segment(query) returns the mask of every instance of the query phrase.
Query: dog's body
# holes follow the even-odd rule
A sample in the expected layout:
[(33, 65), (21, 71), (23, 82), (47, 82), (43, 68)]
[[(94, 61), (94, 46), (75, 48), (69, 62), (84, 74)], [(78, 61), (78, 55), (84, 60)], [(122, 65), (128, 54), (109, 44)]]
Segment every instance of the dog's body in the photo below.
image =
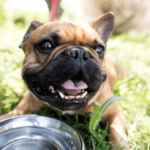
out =
[[(93, 101), (97, 99), (97, 102), (101, 105), (108, 99), (113, 96), (112, 91), (111, 91), (117, 79), (117, 72), (119, 71), (121, 76), (125, 75), (125, 70), (119, 65), (114, 57), (107, 53), (105, 49), (107, 41), (113, 29), (114, 23), (114, 19), (113, 14), (109, 13), (102, 16), (90, 24), (84, 24), (73, 22), (52, 22), (45, 24), (35, 21), (32, 22), (28, 30), (20, 47), (24, 50), (25, 56), (22, 72), (23, 78), (29, 90), (29, 91), (15, 109), (8, 114), (1, 116), (0, 120), (13, 116), (28, 114), (35, 112), (42, 108), (45, 104), (59, 110), (74, 114), (81, 114), (80, 110), (83, 109), (89, 112), (93, 113)], [(113, 144), (116, 148), (119, 142), (119, 148), (124, 146), (129, 150), (125, 129), (125, 120), (121, 109), (118, 103), (116, 101), (108, 108), (102, 118), (102, 122), (108, 122), (109, 127), (108, 130), (111, 135), (108, 139), (114, 142)]]

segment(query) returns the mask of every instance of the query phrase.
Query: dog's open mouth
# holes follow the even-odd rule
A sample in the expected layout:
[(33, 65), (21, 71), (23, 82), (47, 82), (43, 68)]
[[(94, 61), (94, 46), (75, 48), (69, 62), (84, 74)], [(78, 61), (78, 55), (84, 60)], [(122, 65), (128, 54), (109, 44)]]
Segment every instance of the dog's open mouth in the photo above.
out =
[(52, 93), (58, 92), (59, 96), (63, 99), (66, 100), (81, 99), (85, 98), (86, 94), (87, 96), (87, 91), (85, 91), (85, 89), (71, 90), (67, 89), (66, 92), (67, 93), (62, 93), (61, 91), (57, 90), (55, 90), (53, 86), (50, 86), (49, 88)]
[(71, 77), (68, 79), (64, 76), (59, 78), (58, 74), (50, 74), (50, 75), (45, 71), (46, 72), (40, 71), (42, 72), (35, 73), (34, 70), (28, 70), (24, 73), (23, 78), (29, 89), (38, 99), (47, 104), (57, 109), (62, 111), (77, 110), (87, 107), (88, 103), (92, 99), (99, 89), (101, 85), (106, 79), (106, 75), (100, 72), (93, 74), (96, 76), (90, 76), (92, 77), (83, 74), (79, 75), (75, 75)]
[(75, 84), (72, 80), (68, 80), (60, 86), (58, 88), (57, 86), (54, 88), (52, 85), (50, 88), (51, 91), (55, 92), (55, 88), (56, 88), (56, 90), (61, 98), (65, 100), (77, 100), (84, 99), (86, 97), (87, 93), (86, 89), (88, 88), (87, 84), (83, 81), (81, 81)]
[(82, 80), (75, 84), (74, 83), (72, 80), (68, 80), (64, 83), (61, 85), (41, 85), (39, 81), (34, 78), (28, 78), (27, 81), (28, 86), (32, 93), (38, 97), (39, 98), (43, 100), (49, 101), (50, 100), (61, 103), (71, 103), (78, 104), (85, 103), (87, 102), (87, 98), (88, 94), (93, 94), (93, 91), (89, 91), (88, 86), (83, 80), (82, 82)]

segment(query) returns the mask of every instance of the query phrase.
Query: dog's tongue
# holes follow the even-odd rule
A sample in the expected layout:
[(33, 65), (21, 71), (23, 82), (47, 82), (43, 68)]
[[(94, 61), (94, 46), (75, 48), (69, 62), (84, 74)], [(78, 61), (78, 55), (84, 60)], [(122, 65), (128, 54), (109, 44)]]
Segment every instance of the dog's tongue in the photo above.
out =
[(67, 80), (66, 82), (61, 85), (66, 89), (73, 89), (71, 90), (80, 89), (86, 89), (88, 87), (86, 83), (83, 81), (78, 82), (76, 86), (75, 85), (73, 81), (71, 80)]
[(81, 89), (85, 89), (88, 88), (87, 84), (83, 81), (78, 82), (76, 86), (75, 85), (73, 81), (71, 80), (67, 80), (66, 82), (61, 85), (66, 89), (68, 94), (72, 94), (72, 95), (81, 93)]

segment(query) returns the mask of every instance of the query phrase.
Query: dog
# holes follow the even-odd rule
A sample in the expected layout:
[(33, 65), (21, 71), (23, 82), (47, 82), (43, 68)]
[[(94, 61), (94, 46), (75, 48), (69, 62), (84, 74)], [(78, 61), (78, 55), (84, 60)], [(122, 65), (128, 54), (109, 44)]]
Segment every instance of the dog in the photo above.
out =
[[(81, 114), (81, 109), (93, 113), (93, 101), (96, 100), (101, 106), (108, 99), (113, 96), (112, 91), (117, 79), (117, 73), (118, 71), (123, 79), (125, 71), (119, 64), (114, 57), (107, 53), (106, 48), (106, 44), (114, 28), (114, 14), (110, 12), (101, 16), (89, 24), (81, 23), (70, 21), (55, 21), (44, 24), (37, 21), (32, 21), (26, 33), (23, 38), (23, 42), (19, 46), (24, 52), (25, 56), (22, 69), (22, 77), (28, 89), (28, 92), (22, 100), (16, 107), (16, 108), (9, 113), (0, 117), (0, 120), (19, 115), (30, 114), (39, 110), (46, 105), (52, 107), (57, 110), (73, 114)], [(108, 122), (108, 132), (112, 135), (108, 137), (110, 141), (113, 141), (113, 146), (116, 147), (119, 143), (119, 148), (126, 147), (126, 150), (132, 149), (128, 146), (125, 128), (125, 119), (122, 110), (117, 102), (115, 102), (110, 106), (108, 107), (100, 122), (104, 123)]]

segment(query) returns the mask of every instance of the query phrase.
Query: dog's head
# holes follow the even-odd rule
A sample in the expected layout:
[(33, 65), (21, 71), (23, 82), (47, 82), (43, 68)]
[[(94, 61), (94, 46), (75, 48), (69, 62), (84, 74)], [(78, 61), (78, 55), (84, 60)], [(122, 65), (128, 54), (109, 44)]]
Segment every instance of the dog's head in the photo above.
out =
[(37, 21), (33, 21), (30, 25), (27, 32), (24, 37), (21, 45), (20, 46), (23, 50), (25, 54), (25, 58), (23, 64), (22, 75), (25, 82), (28, 88), (38, 99), (51, 106), (57, 109), (64, 111), (73, 110), (77, 110), (86, 107), (97, 93), (100, 92), (101, 87), (106, 79), (107, 75), (105, 69), (104, 60), (106, 49), (106, 43), (113, 29), (114, 23), (114, 17), (112, 13), (107, 13), (96, 20), (90, 24), (86, 24), (74, 22), (69, 22), (61, 21), (63, 22), (56, 21), (43, 24)]

